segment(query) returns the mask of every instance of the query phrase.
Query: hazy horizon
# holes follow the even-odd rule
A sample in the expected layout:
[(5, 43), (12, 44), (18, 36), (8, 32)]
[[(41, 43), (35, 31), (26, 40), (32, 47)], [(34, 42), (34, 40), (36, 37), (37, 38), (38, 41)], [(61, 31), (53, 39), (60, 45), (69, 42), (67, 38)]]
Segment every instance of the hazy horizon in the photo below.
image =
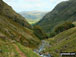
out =
[(59, 3), (63, 1), (67, 1), (65, 0), (2, 0), (5, 2), (13, 8), (16, 12), (29, 11), (44, 11), (42, 12), (46, 11), (46, 12), (50, 11)]

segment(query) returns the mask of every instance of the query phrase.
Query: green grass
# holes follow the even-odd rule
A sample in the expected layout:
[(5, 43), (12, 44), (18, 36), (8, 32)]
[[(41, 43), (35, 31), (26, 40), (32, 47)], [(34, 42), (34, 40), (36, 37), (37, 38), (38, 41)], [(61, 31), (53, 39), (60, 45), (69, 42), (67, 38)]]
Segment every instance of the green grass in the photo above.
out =
[(3, 41), (0, 37), (0, 50), (3, 52), (0, 52), (0, 57), (20, 57), (20, 55), (18, 53), (15, 49), (15, 47), (10, 43), (12, 42), (7, 41), (9, 40)]
[(26, 48), (20, 44), (18, 43), (16, 43), (16, 44), (24, 54), (28, 57), (40, 57), (40, 56), (33, 52), (33, 50), (27, 47)]
[(0, 52), (0, 57), (21, 57), (19, 53), (16, 49), (16, 48), (13, 44), (17, 45), (18, 47), (21, 51), (22, 52), (26, 55), (24, 56), (31, 57), (40, 57), (40, 56), (33, 52), (33, 50), (27, 47), (25, 47), (19, 43), (17, 42), (12, 42), (8, 40), (5, 41), (0, 38), (0, 50), (3, 52)]
[(76, 27), (74, 28), (72, 28), (61, 33), (52, 38), (48, 39), (47, 41), (50, 43), (51, 47), (45, 50), (45, 52), (49, 52), (55, 57), (59, 57), (60, 56), (60, 52), (76, 52), (76, 43), (75, 45), (76, 41)]
[[(1, 5), (0, 6), (0, 57), (21, 57), (19, 53), (16, 49), (16, 48), (13, 44), (17, 44), (15, 42), (19, 42), (17, 43), (20, 44), (20, 49), (22, 49), (23, 50), (24, 48), (24, 52), (28, 52), (27, 55), (28, 53), (28, 57), (30, 56), (31, 57), (31, 56), (35, 57), (33, 56), (38, 57), (40, 56), (36, 55), (32, 50), (30, 50), (36, 48), (39, 44), (40, 43), (40, 39), (36, 36), (35, 35), (30, 24), (28, 24), (28, 22), (24, 19), (26, 18), (24, 18), (18, 14), (9, 6), (1, 0), (0, 1)], [(30, 49), (28, 50), (29, 47), (30, 48), (32, 48)], [(25, 48), (27, 47), (28, 47), (28, 48)], [(14, 40), (14, 43), (13, 42)]]
[[(69, 0), (67, 1), (63, 2), (65, 1), (62, 2), (57, 5), (56, 6), (53, 10), (46, 14), (42, 19), (43, 20), (41, 20), (36, 24), (39, 25), (40, 25), (44, 31), (48, 33), (52, 32), (52, 31), (56, 25), (64, 23), (66, 21), (71, 21), (75, 22), (76, 20), (76, 16), (75, 12), (76, 8), (75, 5), (76, 7), (76, 0)], [(70, 3), (71, 3), (71, 4), (70, 5)]]
[[(25, 45), (26, 42), (26, 46), (27, 46), (31, 48), (36, 48), (37, 46), (40, 42), (39, 38), (34, 35), (33, 30), (29, 29), (26, 27), (24, 27), (15, 22), (10, 19), (9, 19), (4, 16), (1, 16), (0, 14), (0, 19), (1, 17), (0, 22), (0, 32), (2, 33), (9, 38), (20, 42), (21, 44)], [(6, 25), (6, 23), (7, 23), (7, 24)]]
[[(1, 5), (0, 6), (0, 14), (1, 12), (0, 17), (0, 33), (3, 33), (5, 37), (8, 37), (8, 39), (12, 39), (21, 43), (21, 44), (31, 48), (36, 48), (39, 43), (40, 43), (40, 39), (36, 36), (35, 35), (33, 32), (31, 25), (29, 24), (28, 23), (25, 19), (26, 18), (24, 18), (20, 15), (15, 12), (12, 8), (1, 0), (0, 1)], [(7, 9), (7, 10), (6, 11), (6, 9)]]

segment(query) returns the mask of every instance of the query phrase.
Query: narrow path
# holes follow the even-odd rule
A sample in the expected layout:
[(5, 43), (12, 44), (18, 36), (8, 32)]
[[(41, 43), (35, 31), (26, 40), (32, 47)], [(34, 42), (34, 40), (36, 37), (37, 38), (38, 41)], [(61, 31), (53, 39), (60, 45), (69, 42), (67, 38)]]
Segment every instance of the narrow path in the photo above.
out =
[(16, 44), (12, 44), (15, 46), (16, 50), (17, 52), (18, 50), (18, 54), (19, 53), (21, 57), (26, 57), (24, 53), (20, 50)]

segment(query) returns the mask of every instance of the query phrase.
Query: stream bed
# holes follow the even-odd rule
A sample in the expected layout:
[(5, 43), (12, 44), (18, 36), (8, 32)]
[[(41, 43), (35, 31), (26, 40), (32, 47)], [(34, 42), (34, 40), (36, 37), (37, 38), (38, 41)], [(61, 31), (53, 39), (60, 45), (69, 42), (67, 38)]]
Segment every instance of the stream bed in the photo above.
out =
[(50, 46), (49, 43), (48, 43), (44, 40), (42, 40), (42, 42), (38, 49), (36, 49), (33, 51), (42, 57), (51, 57), (51, 54), (47, 52), (46, 53), (42, 53), (43, 50), (45, 50), (45, 48)]

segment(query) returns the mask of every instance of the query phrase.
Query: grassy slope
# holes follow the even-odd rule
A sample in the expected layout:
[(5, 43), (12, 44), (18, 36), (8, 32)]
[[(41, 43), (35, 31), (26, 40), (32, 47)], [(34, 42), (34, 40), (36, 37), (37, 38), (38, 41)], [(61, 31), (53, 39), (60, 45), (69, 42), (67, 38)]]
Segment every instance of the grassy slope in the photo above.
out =
[[(30, 24), (24, 19), (26, 18), (24, 18), (20, 15), (15, 12), (10, 6), (3, 2), (3, 0), (0, 0), (0, 32), (2, 33), (7, 37), (9, 38), (7, 39), (11, 39), (17, 41), (26, 46), (34, 48), (35, 47), (39, 44), (40, 40), (35, 36), (32, 30), (31, 31), (32, 28)], [(29, 29), (30, 27), (31, 29)]]
[[(26, 46), (33, 47), (34, 46), (35, 47), (40, 41), (33, 33), (33, 31), (25, 27), (24, 27), (13, 21), (10, 19), (4, 17), (6, 16), (0, 16), (0, 32), (4, 34), (5, 36), (9, 38), (17, 41)], [(6, 25), (6, 23), (7, 23), (7, 24)]]
[(55, 57), (59, 57), (60, 56), (60, 52), (76, 52), (76, 43), (75, 45), (76, 41), (76, 27), (71, 29), (70, 29), (63, 32), (55, 36), (54, 38), (48, 39), (49, 44), (50, 42), (51, 47), (48, 49), (45, 50), (48, 51)]
[[(20, 57), (20, 55), (17, 50), (17, 52), (15, 46), (13, 46), (13, 43), (10, 42), (16, 42), (17, 41), (18, 43), (16, 45), (18, 44), (18, 48), (20, 46), (21, 51), (23, 52), (27, 57), (31, 57), (32, 55), (33, 57), (35, 56), (35, 57), (40, 57), (34, 53), (30, 48), (35, 48), (40, 41), (33, 33), (33, 31), (25, 27), (24, 27), (12, 21), (13, 21), (2, 16), (0, 16), (0, 50), (2, 50), (2, 53), (0, 52), (0, 57), (3, 57), (4, 56), (4, 57)], [(19, 35), (21, 39), (19, 39)], [(25, 45), (26, 47), (22, 46)], [(29, 49), (28, 47), (30, 47)], [(20, 44), (20, 43), (22, 43)], [(7, 23), (7, 24), (6, 23)], [(26, 47), (27, 47), (27, 48)], [(23, 51), (22, 51), (23, 50)]]
[(38, 55), (31, 50), (33, 49), (30, 49), (26, 47), (26, 48), (23, 46), (20, 45), (22, 44), (16, 43), (22, 52), (28, 57), (39, 57), (39, 55)]
[(17, 45), (22, 53), (27, 57), (40, 57), (38, 55), (33, 52), (30, 48), (25, 47), (19, 43), (17, 42), (10, 42), (10, 40), (5, 40), (7, 41), (2, 40), (0, 36), (0, 57), (23, 57), (21, 56), (20, 56), (19, 52), (18, 52), (13, 44)]
[[(19, 45), (17, 46), (19, 47), (20, 46), (22, 48), (20, 49), (20, 47), (19, 49), (24, 53), (27, 57), (31, 56), (35, 57), (33, 56), (38, 57), (40, 56), (36, 55), (31, 49), (28, 48), (32, 48), (32, 49), (37, 47), (40, 42), (40, 39), (39, 41), (38, 37), (35, 36), (33, 32), (34, 31), (28, 28), (31, 28), (30, 24), (28, 24), (28, 22), (24, 19), (26, 18), (24, 18), (18, 14), (14, 11), (13, 12), (12, 8), (5, 3), (4, 4), (3, 0), (0, 0), (0, 57), (23, 57), (21, 56), (20, 55), (18, 51), (17, 52), (15, 45), (14, 47), (13, 42), (16, 46), (17, 44), (14, 42), (18, 42)], [(26, 52), (24, 52), (21, 50), (22, 49), (25, 49), (23, 50)], [(29, 53), (26, 53), (27, 52)]]
[(2, 1), (4, 0), (0, 0), (0, 15), (10, 18), (12, 21), (15, 21), (21, 25), (26, 27), (31, 28), (31, 26), (25, 19), (25, 18), (20, 15), (13, 10), (12, 7), (11, 7), (7, 4), (4, 2)]
[(67, 1), (59, 3), (53, 10), (53, 11), (50, 12), (43, 17), (38, 23), (38, 25), (40, 25), (43, 29), (44, 31), (48, 32), (52, 31), (53, 28), (58, 24), (60, 24), (66, 21), (76, 21), (76, 10), (75, 12), (76, 8), (75, 5), (76, 7), (76, 0), (69, 0), (71, 1)]

